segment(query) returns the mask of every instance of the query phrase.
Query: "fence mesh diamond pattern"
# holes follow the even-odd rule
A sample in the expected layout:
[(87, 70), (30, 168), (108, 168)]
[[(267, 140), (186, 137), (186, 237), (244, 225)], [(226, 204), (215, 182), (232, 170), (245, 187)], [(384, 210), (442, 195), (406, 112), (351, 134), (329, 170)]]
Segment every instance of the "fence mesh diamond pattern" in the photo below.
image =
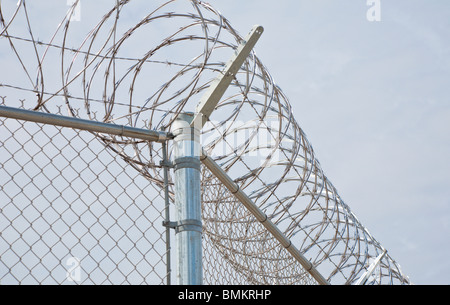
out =
[(2, 284), (60, 284), (68, 282), (67, 272), (71, 270), (71, 257), (81, 261), (80, 283), (85, 284), (164, 284), (167, 278), (165, 229), (161, 225), (164, 219), (165, 202), (160, 189), (108, 149), (91, 133), (1, 118), (0, 123), (0, 278)]
[[(150, 178), (148, 172), (139, 171), (92, 133), (0, 117), (0, 283), (8, 284), (165, 284), (175, 276), (168, 268), (166, 230), (162, 223), (165, 219), (165, 202), (163, 188)], [(204, 232), (203, 247), (204, 283), (210, 284), (316, 284), (312, 278), (239, 202), (204, 168), (205, 189), (215, 184), (218, 193), (203, 192), (203, 210)], [(10, 106), (26, 108), (25, 101)], [(0, 101), (0, 105), (5, 105), (7, 100), (4, 96)], [(56, 113), (64, 116), (61, 106)], [(79, 272), (72, 274), (73, 268), (79, 268)]]

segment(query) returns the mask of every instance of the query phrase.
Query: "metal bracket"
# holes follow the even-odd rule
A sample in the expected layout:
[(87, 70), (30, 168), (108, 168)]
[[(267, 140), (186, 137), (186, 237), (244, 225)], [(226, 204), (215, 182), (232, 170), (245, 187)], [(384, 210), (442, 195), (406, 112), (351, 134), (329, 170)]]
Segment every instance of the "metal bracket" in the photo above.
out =
[(200, 159), (195, 157), (185, 157), (183, 158), (179, 158), (175, 160), (174, 165), (174, 170), (176, 171), (180, 169), (187, 168), (192, 168), (200, 171), (201, 165)]
[(205, 94), (201, 99), (197, 107), (196, 115), (191, 124), (191, 126), (201, 130), (209, 119), (212, 113), (234, 78), (254, 47), (265, 29), (261, 26), (254, 26), (248, 35), (237, 49), (230, 61), (229, 61), (220, 75), (214, 80)]
[(165, 160), (161, 160), (163, 161), (160, 161), (160, 166), (163, 167), (169, 168), (173, 168), (175, 167), (173, 163), (169, 161)]
[(187, 219), (189, 220), (184, 220), (177, 222), (163, 221), (163, 226), (166, 227), (170, 228), (175, 230), (176, 234), (186, 231), (196, 231), (201, 233), (202, 231), (202, 224), (200, 221), (196, 220), (191, 220)]

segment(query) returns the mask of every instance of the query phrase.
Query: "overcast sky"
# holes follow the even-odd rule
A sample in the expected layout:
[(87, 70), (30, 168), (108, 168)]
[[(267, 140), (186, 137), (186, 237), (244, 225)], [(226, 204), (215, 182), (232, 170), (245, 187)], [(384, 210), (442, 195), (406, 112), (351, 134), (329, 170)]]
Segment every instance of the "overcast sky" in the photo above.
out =
[(236, 29), (245, 35), (254, 23), (265, 26), (265, 32), (256, 48), (256, 52), (290, 100), (297, 120), (307, 135), (327, 176), (337, 188), (341, 196), (361, 221), (402, 267), (414, 284), (450, 284), (450, 131), (450, 4), (444, 0), (381, 0), (381, 21), (368, 22), (367, 12), (371, 7), (363, 0), (281, 0), (276, 2), (267, 0), (209, 0), (211, 4), (228, 18)]
[(208, 2), (221, 12), (242, 35), (246, 34), (254, 24), (263, 24), (265, 31), (256, 48), (257, 54), (291, 102), (297, 121), (308, 137), (326, 175), (338, 190), (340, 195), (371, 233), (389, 252), (415, 284), (450, 284), (450, 204), (450, 13), (450, 3), (445, 0), (381, 0), (380, 21), (368, 22), (367, 13), (370, 8), (364, 0), (278, 0), (209, 0)]

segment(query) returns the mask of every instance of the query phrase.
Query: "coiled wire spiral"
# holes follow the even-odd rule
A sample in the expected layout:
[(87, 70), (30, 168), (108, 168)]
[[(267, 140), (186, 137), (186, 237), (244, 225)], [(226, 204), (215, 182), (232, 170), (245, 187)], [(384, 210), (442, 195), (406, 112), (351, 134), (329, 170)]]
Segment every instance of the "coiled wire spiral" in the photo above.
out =
[[(1, 80), (1, 87), (11, 94), (36, 101), (34, 110), (50, 112), (64, 104), (72, 116), (137, 127), (170, 131), (172, 123), (179, 113), (194, 110), (200, 98), (216, 75), (221, 72), (227, 60), (243, 39), (225, 17), (207, 3), (195, 0), (152, 1), (144, 4), (131, 0), (103, 1), (104, 12), (92, 12), (99, 19), (83, 17), (81, 23), (73, 22), (80, 0), (76, 1), (59, 23), (55, 32), (48, 36), (48, 32), (38, 33), (28, 1), (21, 0), (16, 7), (0, 4), (1, 39), (10, 45), (11, 53), (26, 77), (27, 84)], [(353, 214), (324, 174), (304, 133), (293, 116), (290, 103), (257, 56), (253, 52), (248, 58), (222, 99), (202, 132), (202, 144), (207, 151), (287, 236), (332, 284), (353, 284), (359, 279), (373, 260), (385, 251)], [(222, 258), (229, 262), (237, 276), (253, 283), (305, 284), (312, 281), (274, 241), (207, 170), (203, 168), (203, 212), (205, 236)], [(163, 186), (160, 145), (113, 136), (98, 134), (101, 141), (154, 183)], [(409, 282), (393, 259), (386, 254), (369, 282), (377, 284), (404, 284)], [(17, 26), (25, 20), (27, 27), (26, 34)], [(87, 30), (85, 37), (78, 34), (83, 30)], [(208, 266), (220, 269), (211, 261)], [(48, 37), (42, 42), (38, 37)], [(135, 24), (138, 14), (141, 19)]]

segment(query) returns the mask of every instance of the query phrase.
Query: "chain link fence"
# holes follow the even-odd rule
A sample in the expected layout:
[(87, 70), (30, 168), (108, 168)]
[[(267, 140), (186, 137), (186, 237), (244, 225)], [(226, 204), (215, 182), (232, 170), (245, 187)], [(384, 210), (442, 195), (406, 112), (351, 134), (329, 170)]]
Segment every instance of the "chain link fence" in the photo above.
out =
[(316, 281), (301, 265), (241, 203), (205, 168), (203, 174), (203, 187), (215, 189), (215, 193), (203, 192), (203, 223), (204, 281), (209, 284), (281, 285), (317, 285)]
[[(162, 224), (176, 218), (168, 210), (174, 199), (173, 177), (163, 178), (164, 166), (171, 166), (164, 156), (161, 144), (109, 134), (99, 134), (0, 118), (0, 280), (2, 284), (171, 284), (176, 279), (170, 262), (175, 261), (174, 251), (170, 251), (173, 232)], [(66, 5), (58, 6), (49, 2), (37, 5), (32, 1), (0, 2), (1, 67), (18, 73), (3, 73), (0, 82), (0, 105), (155, 131), (163, 129), (170, 133), (174, 121), (180, 113), (195, 109), (215, 78), (225, 66), (224, 62), (245, 40), (222, 14), (205, 2), (194, 0), (144, 2), (128, 1), (83, 2), (83, 22), (78, 23), (80, 0), (73, 0), (68, 13)], [(202, 132), (202, 146), (213, 159), (302, 255), (332, 284), (408, 284), (409, 280), (382, 246), (359, 221), (323, 172), (311, 145), (293, 115), (291, 104), (259, 58), (252, 52), (234, 78)], [(203, 245), (203, 282), (207, 284), (316, 284), (308, 273), (207, 169), (202, 168)], [(54, 11), (43, 24), (41, 18), (50, 8)]]
[(0, 118), (0, 280), (2, 284), (63, 284), (72, 282), (82, 284), (162, 284), (167, 282), (165, 227), (161, 226), (164, 219), (165, 205), (162, 191), (129, 165), (119, 156), (106, 148), (92, 133), (8, 119)]
[[(170, 252), (170, 243), (164, 225), (166, 209), (163, 186), (154, 182), (147, 172), (143, 173), (89, 132), (4, 118), (0, 119), (0, 284), (150, 284), (155, 285), (175, 282), (170, 262), (175, 254)], [(203, 267), (205, 284), (248, 284), (252, 285), (315, 284), (315, 280), (299, 264), (232, 195), (209, 171), (203, 168), (204, 179), (203, 188), (214, 188), (217, 193), (203, 191)], [(25, 100), (12, 106), (27, 109)], [(63, 107), (59, 107), (56, 114), (65, 115)], [(6, 98), (0, 99), (0, 105), (6, 105)], [(173, 202), (172, 190), (168, 201)]]

